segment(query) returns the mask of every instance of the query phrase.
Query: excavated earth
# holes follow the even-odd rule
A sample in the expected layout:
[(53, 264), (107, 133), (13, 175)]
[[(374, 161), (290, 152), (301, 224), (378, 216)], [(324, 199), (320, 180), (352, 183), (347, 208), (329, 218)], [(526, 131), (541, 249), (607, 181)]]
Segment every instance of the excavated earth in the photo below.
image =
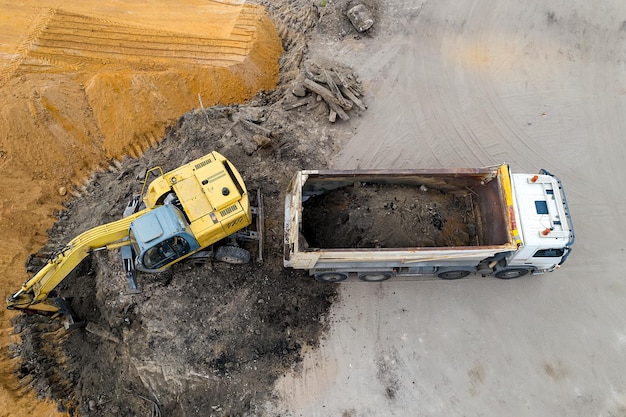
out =
[[(52, 249), (89, 226), (112, 221), (121, 217), (126, 201), (141, 189), (140, 180), (148, 167), (159, 166), (168, 170), (213, 150), (221, 152), (240, 170), (249, 189), (260, 189), (264, 197), (266, 213), (263, 261), (237, 267), (213, 261), (182, 263), (161, 274), (140, 274), (138, 278), (141, 294), (130, 294), (118, 252), (99, 252), (81, 265), (59, 288), (60, 295), (69, 298), (76, 317), (89, 323), (88, 331), (79, 330), (66, 334), (59, 330), (59, 322), (36, 317), (19, 316), (15, 321), (22, 330), (21, 354), (24, 360), (18, 372), (22, 379), (32, 384), (39, 394), (59, 401), (61, 408), (82, 415), (146, 415), (156, 403), (163, 415), (183, 416), (230, 415), (256, 415), (274, 380), (297, 362), (303, 349), (314, 348), (324, 328), (324, 317), (334, 297), (334, 288), (316, 282), (305, 275), (282, 269), (282, 193), (292, 172), (310, 159), (311, 153), (302, 153), (290, 146), (295, 133), (268, 120), (262, 124), (278, 132), (267, 149), (259, 149), (249, 156), (244, 145), (254, 135), (232, 120), (248, 116), (250, 108), (225, 107), (189, 113), (182, 118), (158, 147), (147, 151), (141, 160), (125, 159), (118, 169), (94, 175), (81, 197), (70, 202), (50, 234), (53, 242), (36, 258), (45, 258), (47, 248)], [(64, 351), (62, 357), (56, 350), (60, 345)]]
[(309, 246), (320, 248), (388, 248), (467, 246), (477, 245), (477, 226), (474, 216), (474, 209), (470, 199), (462, 195), (457, 196), (440, 190), (404, 185), (357, 183), (351, 186), (342, 187), (308, 199), (303, 205), (303, 232)]
[[(40, 52), (57, 55), (39, 58), (27, 53), (11, 72), (2, 73), (3, 93), (8, 94), (7, 86), (23, 83), (31, 99), (23, 98), (36, 122), (52, 132), (51, 145), (37, 148), (36, 166), (11, 178), (31, 177), (40, 193), (33, 195), (38, 202), (52, 201), (18, 222), (19, 206), (37, 206), (29, 194), (22, 198), (16, 185), (9, 205), (4, 202), (3, 225), (14, 223), (29, 242), (13, 242), (16, 247), (33, 249), (27, 267), (32, 271), (51, 253), (79, 233), (94, 226), (119, 219), (129, 197), (140, 192), (147, 169), (160, 165), (165, 172), (215, 149), (227, 157), (241, 172), (249, 190), (260, 189), (265, 200), (265, 243), (262, 263), (256, 258), (248, 265), (234, 266), (211, 261), (180, 263), (161, 275), (140, 274), (137, 281), (142, 293), (130, 294), (117, 251), (96, 253), (86, 260), (58, 287), (58, 294), (71, 300), (75, 316), (89, 325), (67, 333), (58, 321), (39, 316), (12, 315), (9, 341), (7, 362), (20, 383), (3, 382), (15, 398), (26, 398), (17, 406), (9, 404), (0, 415), (53, 415), (55, 410), (44, 403), (33, 404), (28, 398), (51, 401), (61, 415), (104, 416), (157, 415), (180, 416), (225, 416), (262, 415), (262, 405), (271, 397), (274, 379), (297, 366), (304, 351), (315, 348), (325, 329), (327, 312), (336, 295), (333, 287), (313, 281), (306, 273), (289, 271), (282, 267), (283, 192), (295, 170), (324, 167), (338, 146), (328, 133), (328, 107), (321, 101), (287, 112), (284, 103), (293, 101), (292, 84), (302, 73), (307, 61), (305, 32), (328, 26), (349, 27), (344, 13), (350, 2), (337, 2), (323, 9), (305, 0), (263, 2), (282, 40), (278, 86), (271, 90), (263, 83), (254, 87), (261, 92), (250, 99), (251, 85), (217, 75), (225, 84), (219, 94), (210, 98), (192, 94), (190, 110), (177, 120), (169, 116), (177, 109), (164, 94), (197, 91), (177, 72), (138, 77), (115, 72), (92, 75), (88, 84), (68, 82), (55, 64), (65, 59), (62, 68), (83, 69), (104, 61), (100, 58), (81, 62), (58, 53), (53, 36), (46, 37), (46, 28), (56, 27), (61, 34), (68, 21), (85, 22), (85, 27), (111, 24), (57, 9), (46, 10), (32, 21), (42, 47)], [(29, 73), (17, 76), (28, 64), (48, 64), (44, 77), (59, 77), (58, 103), (52, 102)], [(93, 112), (86, 120), (98, 120), (99, 107), (118, 106), (129, 113), (120, 119), (99, 120), (91, 126), (73, 126), (63, 114)], [(168, 61), (139, 56), (131, 60), (137, 67), (160, 68)], [(9, 270), (26, 261), (27, 254), (16, 252), (2, 263)], [(86, 148), (75, 144), (64, 135), (70, 128), (84, 133)], [(86, 103), (71, 100), (64, 89), (87, 90)], [(105, 141), (123, 135), (113, 146), (95, 145), (86, 139), (94, 135)], [(130, 24), (120, 32), (140, 37), (142, 30)], [(251, 5), (245, 6), (255, 19), (262, 20), (264, 15)], [(65, 156), (65, 162), (48, 160), (45, 154)], [(60, 166), (64, 175), (59, 177), (47, 167)], [(80, 175), (101, 166), (83, 183)], [(74, 152), (55, 148), (57, 142), (65, 143)], [(248, 100), (245, 105), (213, 105)], [(8, 161), (11, 151), (1, 153)], [(100, 96), (88, 94), (100, 90)], [(54, 226), (44, 233), (54, 219)], [(262, 25), (261, 31), (272, 32)]]

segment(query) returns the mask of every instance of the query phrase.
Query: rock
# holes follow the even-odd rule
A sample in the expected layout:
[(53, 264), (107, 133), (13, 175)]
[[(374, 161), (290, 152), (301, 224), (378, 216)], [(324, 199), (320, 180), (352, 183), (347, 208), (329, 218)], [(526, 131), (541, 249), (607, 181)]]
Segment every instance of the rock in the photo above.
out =
[(307, 93), (305, 88), (301, 82), (294, 82), (292, 89), (293, 96), (294, 95), (298, 97), (305, 97)]
[(363, 32), (369, 29), (373, 26), (374, 22), (371, 12), (362, 4), (358, 4), (350, 9), (347, 13), (348, 18), (357, 31)]
[(58, 191), (59, 195), (61, 196), (65, 196), (67, 193), (67, 188), (65, 187), (60, 187)]
[(121, 343), (121, 340), (107, 329), (104, 326), (98, 325), (95, 323), (90, 322), (85, 326), (85, 330), (103, 339), (105, 339), (117, 344)]
[(252, 140), (248, 137), (246, 136), (241, 139), (241, 145), (244, 151), (247, 155), (251, 155), (258, 149), (258, 145)]
[(265, 120), (265, 109), (262, 107), (241, 107), (239, 111), (232, 116), (233, 121), (244, 120), (255, 123), (259, 123)]
[(256, 134), (251, 137), (254, 142), (258, 147), (258, 148), (262, 148), (268, 145), (272, 142), (272, 140), (266, 136)]

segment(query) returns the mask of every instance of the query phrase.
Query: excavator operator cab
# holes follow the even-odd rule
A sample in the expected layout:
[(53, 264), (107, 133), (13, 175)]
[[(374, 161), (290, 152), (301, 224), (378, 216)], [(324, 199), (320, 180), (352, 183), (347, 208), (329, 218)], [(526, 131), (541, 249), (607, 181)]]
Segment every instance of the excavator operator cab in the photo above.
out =
[(168, 204), (159, 207), (134, 220), (130, 226), (130, 237), (135, 257), (135, 266), (137, 270), (148, 272), (160, 272), (166, 269), (173, 263), (195, 252), (200, 249), (200, 245), (194, 237), (182, 212), (174, 205)]
[(169, 264), (178, 259), (183, 257), (191, 252), (191, 247), (188, 241), (183, 237), (178, 235), (165, 240), (146, 250), (141, 256), (141, 263), (146, 270), (157, 270)]

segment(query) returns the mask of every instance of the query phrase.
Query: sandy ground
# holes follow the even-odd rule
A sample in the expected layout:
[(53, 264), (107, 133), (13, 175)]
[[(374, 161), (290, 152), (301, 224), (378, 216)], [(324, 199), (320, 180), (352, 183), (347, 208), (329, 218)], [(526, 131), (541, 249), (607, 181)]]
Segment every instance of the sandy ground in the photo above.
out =
[(626, 416), (626, 309), (622, 265), (626, 256), (623, 238), (626, 198), (623, 194), (626, 121), (626, 73), (625, 69), (626, 3), (614, 0), (594, 4), (583, 1), (528, 2), (444, 1), (433, 2), (385, 1), (379, 7), (384, 28), (396, 28), (355, 39), (329, 33), (319, 39), (311, 53), (333, 57), (354, 66), (367, 89), (370, 106), (365, 117), (351, 120), (339, 133), (352, 138), (333, 162), (336, 169), (481, 166), (507, 161), (516, 172), (546, 169), (558, 175), (565, 185), (577, 234), (574, 252), (562, 269), (547, 276), (509, 281), (486, 280), (341, 284), (341, 301), (333, 305), (333, 326), (321, 349), (308, 354), (300, 370), (283, 378), (276, 387), (275, 414), (298, 416), (453, 416)]
[[(3, 298), (16, 289), (27, 279), (23, 264), (29, 254), (37, 251), (44, 243), (63, 200), (80, 194), (82, 183), (94, 170), (106, 169), (112, 161), (126, 155), (137, 156), (161, 140), (166, 130), (181, 114), (197, 107), (244, 102), (259, 91), (274, 88), (278, 78), (278, 61), (282, 48), (276, 30), (261, 7), (239, 1), (176, 1), (162, 0), (149, 3), (131, 0), (95, 2), (77, 0), (63, 3), (52, 1), (0, 2), (0, 143), (0, 173), (4, 179), (0, 187), (0, 230), (3, 240), (1, 256)], [(18, 385), (13, 373), (17, 364), (16, 358), (9, 360), (19, 339), (9, 321), (12, 313), (0, 308), (0, 342), (3, 354), (0, 363), (0, 415), (54, 415), (56, 407), (36, 401), (33, 393)]]

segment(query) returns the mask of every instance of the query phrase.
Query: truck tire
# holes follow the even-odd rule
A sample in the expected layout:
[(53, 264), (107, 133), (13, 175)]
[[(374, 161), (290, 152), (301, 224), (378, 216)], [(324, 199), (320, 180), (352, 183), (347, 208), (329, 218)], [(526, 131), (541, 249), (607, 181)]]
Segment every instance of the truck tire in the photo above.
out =
[(247, 264), (250, 260), (250, 252), (240, 247), (236, 246), (222, 246), (216, 249), (215, 255), (215, 259), (224, 262), (232, 264)]
[(321, 273), (317, 273), (313, 276), (317, 281), (324, 282), (340, 282), (345, 280), (349, 277), (346, 273), (336, 272), (325, 272)]
[(470, 271), (464, 270), (448, 270), (437, 274), (437, 277), (442, 278), (440, 279), (451, 280), (460, 279), (466, 277), (470, 275)]
[(508, 268), (496, 272), (492, 275), (500, 279), (512, 279), (521, 277), (528, 274), (530, 270), (523, 268)]
[(392, 277), (393, 274), (390, 272), (363, 272), (358, 275), (358, 277), (361, 281), (372, 282), (379, 282), (384, 281)]

